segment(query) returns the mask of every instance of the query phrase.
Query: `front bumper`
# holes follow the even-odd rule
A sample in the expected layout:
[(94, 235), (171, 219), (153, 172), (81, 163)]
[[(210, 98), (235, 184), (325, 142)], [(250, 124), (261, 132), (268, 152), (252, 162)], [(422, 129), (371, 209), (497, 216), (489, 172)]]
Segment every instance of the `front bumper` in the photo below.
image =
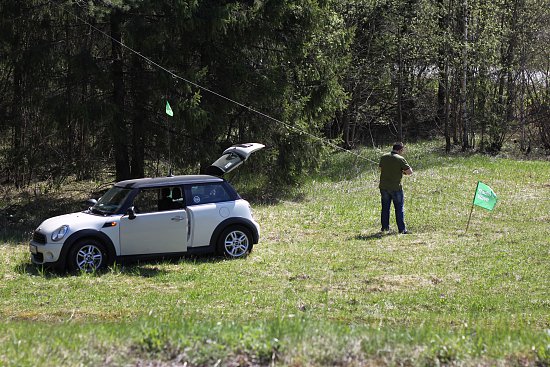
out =
[(29, 245), (29, 250), (31, 254), (31, 262), (38, 265), (42, 265), (50, 263), (57, 263), (59, 260), (63, 244), (64, 243), (40, 243), (35, 241), (31, 241)]

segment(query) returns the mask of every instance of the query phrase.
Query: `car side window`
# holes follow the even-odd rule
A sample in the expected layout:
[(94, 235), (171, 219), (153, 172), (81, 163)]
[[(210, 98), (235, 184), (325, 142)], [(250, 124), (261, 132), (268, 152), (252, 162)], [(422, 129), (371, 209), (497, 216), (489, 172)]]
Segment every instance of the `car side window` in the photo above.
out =
[(181, 209), (184, 208), (184, 200), (181, 187), (177, 186), (172, 187), (152, 188), (142, 189), (135, 198), (133, 204), (135, 213), (141, 213), (139, 214)]
[(158, 202), (158, 211), (176, 210), (184, 208), (184, 198), (182, 194), (182, 188), (177, 186), (175, 187), (168, 187), (160, 189), (160, 194)]
[(189, 205), (198, 205), (202, 204), (222, 202), (230, 200), (231, 198), (230, 194), (226, 190), (223, 184), (219, 183), (214, 183), (212, 184), (208, 184), (194, 185), (190, 187), (190, 201)]

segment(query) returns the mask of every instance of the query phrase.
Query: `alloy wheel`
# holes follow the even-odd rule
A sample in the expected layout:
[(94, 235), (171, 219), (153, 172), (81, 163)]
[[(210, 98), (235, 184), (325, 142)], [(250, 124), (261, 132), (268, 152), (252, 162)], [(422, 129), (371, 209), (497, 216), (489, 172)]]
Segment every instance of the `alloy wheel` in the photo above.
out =
[(242, 231), (238, 230), (233, 230), (226, 235), (224, 242), (224, 246), (226, 254), (231, 257), (241, 257), (247, 254), (250, 248), (250, 240), (246, 233)]
[(77, 268), (86, 272), (92, 272), (98, 269), (102, 265), (103, 259), (103, 255), (101, 249), (96, 246), (92, 245), (84, 245), (77, 252), (75, 261), (76, 261)]

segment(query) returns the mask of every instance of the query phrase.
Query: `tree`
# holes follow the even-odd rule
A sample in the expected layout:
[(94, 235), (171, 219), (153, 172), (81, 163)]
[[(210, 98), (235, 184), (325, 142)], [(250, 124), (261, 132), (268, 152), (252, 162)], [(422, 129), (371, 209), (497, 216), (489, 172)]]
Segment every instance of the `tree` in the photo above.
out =
[[(477, 0), (363, 0), (231, 1), (201, 0), (116, 0), (70, 1), (6, 0), (0, 6), (0, 93), (0, 173), (3, 182), (23, 186), (40, 179), (59, 185), (69, 174), (81, 179), (97, 177), (106, 166), (119, 179), (166, 173), (170, 163), (178, 173), (195, 173), (211, 163), (225, 147), (240, 141), (261, 141), (271, 147), (255, 161), (261, 160), (271, 183), (294, 182), (307, 170), (315, 168), (327, 145), (320, 142), (325, 138), (351, 148), (364, 143), (376, 145), (392, 140), (421, 138), (443, 133), (448, 153), (452, 144), (497, 154), (506, 142), (515, 139), (526, 154), (540, 146), (550, 150), (548, 37), (549, 7), (537, 0), (500, 0), (493, 2)], [(169, 119), (163, 114), (166, 99), (173, 105), (175, 116)]]

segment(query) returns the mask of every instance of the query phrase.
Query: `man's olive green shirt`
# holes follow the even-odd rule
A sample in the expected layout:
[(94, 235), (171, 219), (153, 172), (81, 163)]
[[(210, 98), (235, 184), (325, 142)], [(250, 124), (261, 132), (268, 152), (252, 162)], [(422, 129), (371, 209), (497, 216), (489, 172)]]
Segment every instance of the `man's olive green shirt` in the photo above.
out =
[(384, 154), (380, 159), (379, 166), (381, 170), (379, 188), (388, 191), (395, 191), (402, 190), (401, 180), (403, 175), (403, 171), (410, 169), (410, 167), (405, 158), (393, 151), (390, 153)]

